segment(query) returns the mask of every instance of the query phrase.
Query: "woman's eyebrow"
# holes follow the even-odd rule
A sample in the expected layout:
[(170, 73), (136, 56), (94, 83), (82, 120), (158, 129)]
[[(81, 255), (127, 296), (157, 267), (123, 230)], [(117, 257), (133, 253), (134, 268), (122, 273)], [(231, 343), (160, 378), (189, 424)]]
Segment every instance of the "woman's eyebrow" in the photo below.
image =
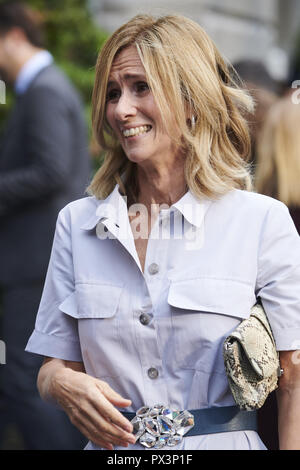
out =
[(126, 80), (135, 79), (139, 78), (145, 80), (146, 78), (144, 74), (134, 73), (128, 73), (124, 75), (124, 79)]
[[(143, 74), (127, 73), (122, 77), (125, 81), (129, 80), (138, 79), (142, 80), (146, 80), (146, 76)], [(107, 88), (111, 88), (109, 87), (116, 85), (118, 82), (115, 80), (109, 80), (107, 86)]]

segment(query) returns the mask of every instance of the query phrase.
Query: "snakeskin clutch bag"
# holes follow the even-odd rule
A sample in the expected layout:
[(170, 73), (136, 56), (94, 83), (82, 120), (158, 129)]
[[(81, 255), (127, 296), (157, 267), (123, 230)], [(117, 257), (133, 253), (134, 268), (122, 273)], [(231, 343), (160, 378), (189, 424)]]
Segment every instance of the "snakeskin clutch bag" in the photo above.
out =
[(279, 359), (279, 354), (276, 350), (276, 346), (268, 320), (262, 306), (257, 303), (252, 307), (250, 317), (240, 323), (238, 327), (227, 337), (224, 343), (223, 350), (224, 363), (229, 385), (236, 404), (243, 410), (251, 410), (260, 408), (264, 403), (268, 395), (277, 388), (278, 378), (281, 374)]

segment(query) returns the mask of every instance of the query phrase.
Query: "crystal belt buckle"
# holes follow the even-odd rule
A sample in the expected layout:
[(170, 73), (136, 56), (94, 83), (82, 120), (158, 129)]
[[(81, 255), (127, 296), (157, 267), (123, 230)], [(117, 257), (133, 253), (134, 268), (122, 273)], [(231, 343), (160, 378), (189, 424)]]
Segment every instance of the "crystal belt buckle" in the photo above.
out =
[(161, 404), (157, 404), (152, 407), (144, 406), (138, 409), (135, 416), (131, 421), (133, 428), (133, 433), (136, 437), (136, 441), (148, 448), (160, 449), (166, 445), (169, 446), (175, 446), (182, 442), (184, 436), (194, 425), (194, 416), (187, 410), (182, 411), (171, 409)]

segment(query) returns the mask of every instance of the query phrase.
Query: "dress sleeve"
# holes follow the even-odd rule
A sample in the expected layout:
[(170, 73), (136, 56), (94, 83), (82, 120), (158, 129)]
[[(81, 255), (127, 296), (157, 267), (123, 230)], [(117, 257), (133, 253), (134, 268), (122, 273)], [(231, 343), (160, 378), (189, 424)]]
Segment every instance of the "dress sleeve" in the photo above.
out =
[(260, 297), (270, 323), (275, 339), (277, 350), (293, 350), (300, 349), (300, 238), (287, 208), (284, 204), (275, 200), (269, 209), (264, 221), (261, 233), (258, 255), (258, 273), (256, 287), (256, 296)]
[(77, 308), (75, 295), (73, 263), (72, 255), (70, 227), (68, 220), (70, 216), (66, 207), (59, 214), (56, 225), (56, 229), (46, 278), (42, 296), (36, 320), (35, 329), (30, 337), (25, 350), (29, 352), (60, 359), (81, 362), (82, 358), (78, 333), (78, 329), (76, 317)]

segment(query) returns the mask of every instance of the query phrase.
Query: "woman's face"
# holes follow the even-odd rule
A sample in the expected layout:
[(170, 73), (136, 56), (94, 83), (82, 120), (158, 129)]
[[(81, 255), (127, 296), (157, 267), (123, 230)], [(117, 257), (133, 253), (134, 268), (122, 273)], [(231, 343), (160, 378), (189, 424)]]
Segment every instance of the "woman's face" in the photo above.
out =
[(107, 90), (106, 117), (109, 124), (115, 133), (128, 159), (139, 164), (154, 162), (171, 161), (175, 159), (175, 151), (174, 146), (169, 136), (162, 128), (162, 119), (158, 108), (155, 102), (154, 97), (148, 86), (145, 71), (135, 46), (131, 46), (121, 51), (115, 58), (110, 73)]

